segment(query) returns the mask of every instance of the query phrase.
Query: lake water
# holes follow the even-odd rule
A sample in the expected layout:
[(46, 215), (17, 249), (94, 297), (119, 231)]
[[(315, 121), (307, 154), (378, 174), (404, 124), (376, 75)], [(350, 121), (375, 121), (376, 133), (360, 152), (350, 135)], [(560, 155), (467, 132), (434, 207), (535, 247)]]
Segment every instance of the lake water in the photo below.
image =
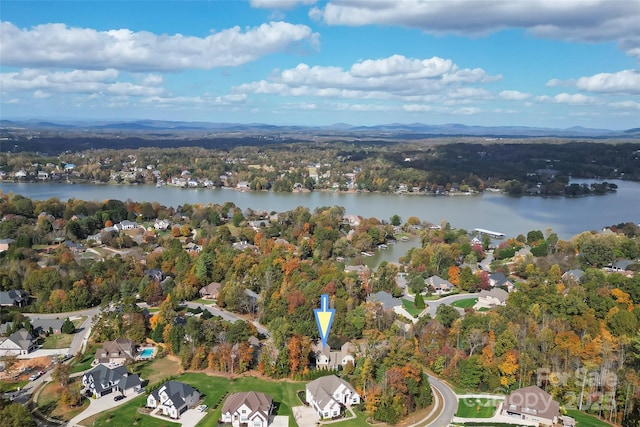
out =
[[(64, 201), (71, 198), (98, 201), (110, 199), (157, 202), (167, 206), (175, 206), (187, 203), (218, 203), (232, 202), (242, 209), (273, 211), (287, 211), (303, 205), (313, 211), (317, 207), (338, 205), (344, 207), (347, 213), (388, 220), (396, 213), (403, 221), (412, 216), (437, 224), (444, 220), (448, 221), (453, 227), (466, 229), (483, 228), (503, 233), (509, 237), (525, 234), (531, 230), (545, 230), (550, 227), (563, 240), (583, 231), (598, 230), (605, 226), (625, 222), (640, 223), (640, 183), (624, 181), (610, 181), (618, 184), (618, 192), (612, 194), (574, 198), (512, 197), (489, 192), (476, 196), (442, 196), (322, 192), (298, 193), (242, 192), (225, 189), (185, 189), (144, 185), (119, 186), (84, 184), (42, 183), (0, 183), (0, 190), (5, 193), (12, 192), (32, 199), (41, 200), (56, 197)], [(400, 250), (391, 248), (381, 252), (395, 252)]]

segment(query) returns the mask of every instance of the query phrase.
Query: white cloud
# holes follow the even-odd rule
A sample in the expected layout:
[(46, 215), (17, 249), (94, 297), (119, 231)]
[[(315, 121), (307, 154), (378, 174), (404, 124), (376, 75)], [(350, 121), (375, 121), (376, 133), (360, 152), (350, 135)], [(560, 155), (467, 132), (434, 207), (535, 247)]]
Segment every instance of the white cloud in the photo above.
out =
[(587, 77), (582, 77), (577, 80), (575, 84), (578, 89), (591, 92), (608, 93), (623, 93), (640, 94), (640, 72), (633, 70), (623, 70), (615, 73), (602, 73)]
[(299, 4), (306, 5), (311, 5), (317, 2), (314, 0), (250, 0), (251, 6), (255, 8), (276, 9), (291, 9)]
[(552, 97), (550, 96), (542, 96), (536, 97), (536, 100), (540, 102), (551, 102), (560, 104), (579, 105), (590, 105), (599, 103), (597, 98), (578, 93), (578, 94), (561, 93)]
[(326, 24), (355, 26), (370, 25), (390, 25), (417, 28), (432, 34), (456, 34), (473, 35), (490, 33), (510, 28), (521, 28), (529, 30), (534, 36), (575, 41), (598, 42), (618, 41), (620, 47), (630, 55), (640, 59), (640, 0), (615, 1), (605, 0), (493, 0), (489, 1), (467, 0), (358, 0), (331, 0), (322, 8), (313, 8), (309, 15), (313, 18), (322, 19)]
[(629, 100), (625, 101), (622, 101), (609, 103), (608, 106), (618, 109), (636, 110), (640, 110), (640, 102), (633, 101)]
[(434, 96), (458, 98), (467, 97), (484, 98), (489, 95), (485, 89), (469, 86), (498, 80), (502, 77), (489, 75), (482, 69), (459, 69), (451, 60), (435, 57), (427, 59), (406, 58), (400, 54), (381, 59), (367, 59), (354, 64), (346, 70), (340, 67), (316, 66), (301, 64), (293, 68), (274, 73), (266, 79), (240, 85), (232, 88), (232, 93), (259, 94), (277, 94), (283, 96), (312, 96), (363, 99), (396, 99), (413, 102), (435, 101)]
[(242, 65), (272, 53), (284, 51), (304, 43), (316, 47), (319, 36), (307, 26), (291, 24), (286, 22), (272, 22), (243, 30), (238, 26), (213, 33), (205, 37), (159, 34), (143, 31), (136, 32), (126, 29), (99, 31), (89, 28), (68, 27), (63, 24), (45, 24), (22, 30), (10, 22), (0, 22), (0, 55), (4, 66), (29, 67), (50, 67), (88, 69), (115, 69), (133, 71), (175, 71), (187, 69), (209, 69), (217, 67)]
[(509, 100), (522, 100), (530, 98), (532, 95), (528, 93), (521, 92), (516, 90), (504, 90), (499, 93), (499, 95), (502, 99)]
[(483, 111), (479, 108), (475, 107), (463, 107), (452, 111), (453, 114), (460, 115), (473, 115), (481, 112)]
[(119, 71), (110, 69), (100, 71), (88, 70), (59, 71), (51, 72), (47, 70), (29, 69), (24, 69), (18, 72), (0, 73), (0, 85), (2, 93), (33, 92), (35, 98), (49, 97), (51, 93), (107, 93), (115, 95), (138, 96), (150, 96), (162, 94), (165, 90), (158, 86), (157, 75), (144, 76), (139, 84), (123, 81), (115, 81), (119, 76)]

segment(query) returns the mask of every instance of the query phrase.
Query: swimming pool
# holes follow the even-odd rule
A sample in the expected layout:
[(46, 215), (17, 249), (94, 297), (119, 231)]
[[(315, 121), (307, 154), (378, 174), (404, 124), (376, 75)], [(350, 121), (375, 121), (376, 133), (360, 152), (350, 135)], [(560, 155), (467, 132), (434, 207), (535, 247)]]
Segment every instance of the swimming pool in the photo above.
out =
[(154, 350), (151, 348), (146, 348), (145, 350), (144, 348), (139, 357), (142, 358), (149, 358), (153, 357), (154, 353)]

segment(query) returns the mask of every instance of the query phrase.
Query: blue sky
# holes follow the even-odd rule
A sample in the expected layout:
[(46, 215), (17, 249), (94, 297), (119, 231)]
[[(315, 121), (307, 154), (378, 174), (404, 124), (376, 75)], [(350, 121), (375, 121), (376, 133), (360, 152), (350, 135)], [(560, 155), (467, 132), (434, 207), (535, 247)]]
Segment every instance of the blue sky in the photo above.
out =
[(564, 128), (575, 126), (614, 129), (640, 127), (640, 0), (381, 0), (121, 1), (0, 1), (0, 117), (8, 120), (32, 118), (121, 120), (149, 119), (306, 125), (408, 123), (526, 126)]

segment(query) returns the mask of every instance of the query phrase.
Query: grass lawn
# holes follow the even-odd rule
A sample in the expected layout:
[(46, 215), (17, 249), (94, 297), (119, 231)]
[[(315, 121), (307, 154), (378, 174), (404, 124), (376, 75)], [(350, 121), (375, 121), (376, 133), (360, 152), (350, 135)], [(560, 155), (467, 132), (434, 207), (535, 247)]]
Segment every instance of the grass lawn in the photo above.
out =
[(80, 327), (84, 322), (87, 318), (87, 316), (79, 316), (79, 317), (73, 320), (72, 321), (72, 322), (76, 328), (80, 328)]
[(165, 357), (163, 358), (157, 358), (149, 362), (145, 362), (138, 367), (134, 368), (134, 372), (139, 374), (143, 380), (148, 380), (148, 384), (153, 385), (165, 378), (181, 374), (183, 370), (178, 359)]
[(92, 348), (87, 352), (83, 355), (79, 362), (77, 362), (74, 360), (70, 362), (72, 366), (71, 373), (76, 373), (84, 371), (91, 368), (91, 364), (95, 358), (95, 353), (96, 349)]
[(29, 380), (16, 381), (8, 380), (3, 380), (0, 384), (0, 393), (4, 393), (13, 391), (17, 391), (18, 387), (22, 389), (25, 385), (29, 383)]
[(415, 317), (416, 317), (424, 310), (422, 309), (418, 309), (412, 301), (406, 299), (402, 299), (403, 308), (410, 314)]
[[(144, 406), (146, 402), (146, 395), (142, 394), (123, 405), (109, 411), (104, 412), (95, 416), (91, 417), (89, 422), (83, 420), (82, 425), (93, 426), (107, 426), (111, 427), (116, 426), (131, 426), (136, 425), (142, 427), (179, 427), (180, 424), (155, 418), (138, 412), (138, 408)], [(104, 397), (109, 399), (109, 396)]]
[(451, 306), (463, 309), (465, 309), (473, 307), (476, 303), (478, 299), (479, 298), (467, 298), (469, 299), (464, 299), (455, 301), (451, 303)]
[(494, 415), (497, 407), (496, 401), (492, 399), (482, 398), (475, 399), (459, 399), (458, 409), (455, 415), (456, 416), (464, 418), (489, 418)]
[(198, 299), (190, 301), (190, 302), (195, 303), (208, 305), (212, 305), (216, 304), (216, 300), (210, 299), (205, 299), (199, 298), (201, 299)]
[(72, 334), (67, 334), (62, 333), (58, 334), (52, 334), (47, 337), (44, 342), (42, 346), (43, 349), (56, 349), (69, 348), (73, 339), (74, 335)]
[(568, 410), (567, 415), (575, 419), (577, 427), (610, 427), (611, 424), (600, 420), (596, 417), (587, 414), (578, 410)]

